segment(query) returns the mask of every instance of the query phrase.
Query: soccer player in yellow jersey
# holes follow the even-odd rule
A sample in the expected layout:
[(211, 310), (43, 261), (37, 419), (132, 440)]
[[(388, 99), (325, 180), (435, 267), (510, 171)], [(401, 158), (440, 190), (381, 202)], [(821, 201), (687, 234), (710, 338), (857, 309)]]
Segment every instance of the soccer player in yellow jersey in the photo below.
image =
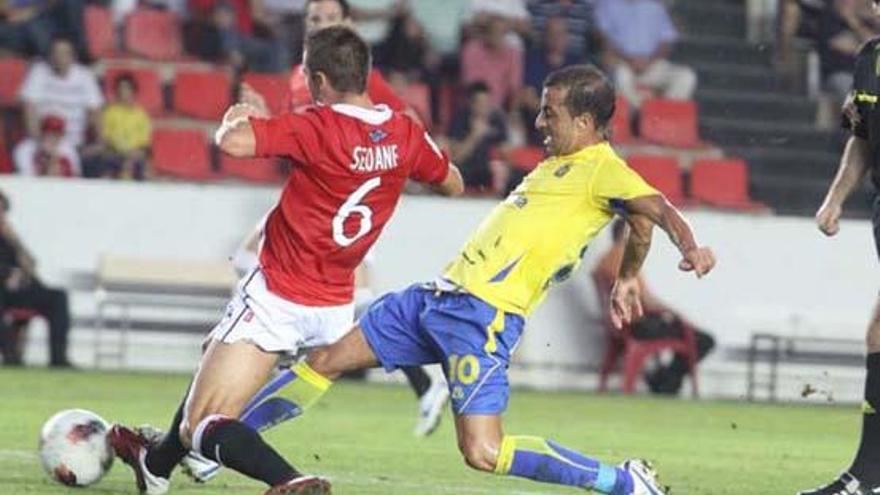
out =
[(566, 279), (578, 265), (589, 243), (616, 213), (624, 214), (630, 227), (625, 252), (611, 298), (613, 319), (618, 326), (641, 314), (638, 273), (650, 246), (653, 225), (660, 225), (683, 255), (679, 268), (704, 276), (716, 264), (711, 250), (698, 245), (686, 220), (666, 199), (631, 170), (606, 141), (608, 125), (614, 111), (615, 89), (596, 67), (581, 65), (564, 68), (552, 73), (544, 83), (541, 109), (535, 125), (544, 135), (549, 156), (489, 215), (437, 281), (383, 296), (370, 307), (357, 325), (336, 344), (312, 352), (305, 362), (295, 367), (298, 377), (285, 394), (303, 410), (313, 404), (342, 372), (380, 365), (390, 371), (401, 366), (441, 363), (447, 373), (460, 451), (468, 465), (478, 470), (580, 488), (615, 495), (657, 495), (664, 493), (651, 466), (640, 460), (627, 461), (618, 466), (608, 465), (540, 437), (505, 434), (500, 416), (507, 406), (509, 391), (506, 369), (523, 330), (525, 317), (542, 301), (550, 287)]

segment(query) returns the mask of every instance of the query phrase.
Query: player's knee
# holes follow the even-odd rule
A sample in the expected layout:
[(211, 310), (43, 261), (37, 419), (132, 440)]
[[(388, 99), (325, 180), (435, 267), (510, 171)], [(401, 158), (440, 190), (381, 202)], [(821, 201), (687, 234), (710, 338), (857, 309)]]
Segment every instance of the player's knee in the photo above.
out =
[(490, 441), (484, 440), (466, 440), (459, 443), (459, 449), (466, 464), (472, 468), (481, 471), (494, 472), (497, 461), (497, 455), (499, 446)]

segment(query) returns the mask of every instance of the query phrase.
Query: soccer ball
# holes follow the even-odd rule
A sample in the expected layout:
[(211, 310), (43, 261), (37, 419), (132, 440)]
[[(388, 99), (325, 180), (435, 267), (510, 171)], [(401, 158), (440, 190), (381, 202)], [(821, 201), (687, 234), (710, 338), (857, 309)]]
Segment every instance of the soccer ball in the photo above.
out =
[(70, 486), (86, 486), (98, 482), (110, 468), (113, 460), (113, 453), (108, 441), (109, 424), (93, 412), (80, 409), (71, 409), (59, 412), (50, 418), (44, 425), (41, 432), (39, 446), (40, 457), (44, 468), (51, 477), (60, 483)]

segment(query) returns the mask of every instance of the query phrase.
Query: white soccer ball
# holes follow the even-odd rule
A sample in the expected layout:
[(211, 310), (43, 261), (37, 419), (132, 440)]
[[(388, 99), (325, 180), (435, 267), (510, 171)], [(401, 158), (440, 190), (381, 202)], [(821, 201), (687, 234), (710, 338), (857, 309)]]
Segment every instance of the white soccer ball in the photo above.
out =
[(113, 452), (108, 442), (109, 424), (95, 413), (80, 409), (71, 409), (58, 412), (44, 424), (40, 435), (39, 452), (43, 466), (49, 475), (58, 482), (70, 486), (86, 486), (98, 482), (110, 468), (113, 460)]

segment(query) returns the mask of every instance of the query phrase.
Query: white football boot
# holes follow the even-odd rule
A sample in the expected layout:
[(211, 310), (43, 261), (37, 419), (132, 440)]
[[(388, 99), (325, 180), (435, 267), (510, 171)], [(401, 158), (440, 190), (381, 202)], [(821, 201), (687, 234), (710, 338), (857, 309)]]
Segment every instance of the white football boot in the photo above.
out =
[(620, 468), (629, 473), (634, 481), (633, 490), (630, 495), (667, 495), (668, 489), (660, 485), (657, 478), (657, 472), (649, 462), (637, 458), (632, 460), (628, 460), (621, 464)]

